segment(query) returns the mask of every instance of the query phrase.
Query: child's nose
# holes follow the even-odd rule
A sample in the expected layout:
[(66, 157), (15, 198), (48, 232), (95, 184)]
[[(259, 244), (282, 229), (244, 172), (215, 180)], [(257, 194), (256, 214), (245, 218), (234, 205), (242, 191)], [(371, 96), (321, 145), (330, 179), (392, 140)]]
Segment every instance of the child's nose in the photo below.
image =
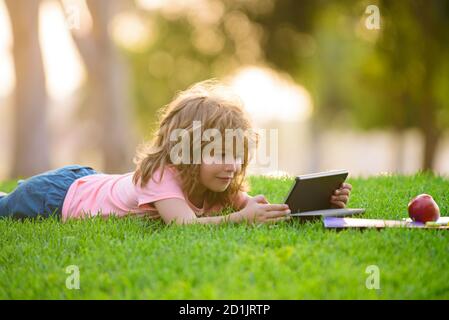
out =
[(232, 161), (231, 163), (225, 163), (225, 170), (228, 171), (233, 171), (233, 172), (237, 171), (238, 165), (236, 161)]

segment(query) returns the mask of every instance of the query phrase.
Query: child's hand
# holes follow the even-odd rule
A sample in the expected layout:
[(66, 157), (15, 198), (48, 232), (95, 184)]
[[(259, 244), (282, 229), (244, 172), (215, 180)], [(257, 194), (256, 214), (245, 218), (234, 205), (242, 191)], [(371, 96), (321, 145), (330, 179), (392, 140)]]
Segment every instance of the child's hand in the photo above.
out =
[(350, 195), (352, 189), (352, 185), (347, 183), (343, 183), (340, 187), (339, 189), (335, 190), (333, 195), (331, 196), (331, 200), (332, 208), (345, 208), (347, 203), (348, 203)]
[(262, 195), (258, 195), (249, 199), (247, 205), (239, 213), (242, 219), (247, 221), (251, 223), (272, 223), (276, 222), (290, 219), (290, 210), (286, 204), (269, 204), (265, 197)]

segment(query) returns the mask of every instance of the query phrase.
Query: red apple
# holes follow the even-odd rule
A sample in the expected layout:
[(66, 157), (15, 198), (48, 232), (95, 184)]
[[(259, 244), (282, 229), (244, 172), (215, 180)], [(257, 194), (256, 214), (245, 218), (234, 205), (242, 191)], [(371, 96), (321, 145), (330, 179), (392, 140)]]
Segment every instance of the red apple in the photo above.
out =
[(410, 218), (415, 221), (424, 223), (430, 221), (437, 221), (440, 216), (440, 212), (438, 204), (434, 200), (431, 195), (425, 194), (421, 194), (411, 200), (408, 205), (408, 210)]

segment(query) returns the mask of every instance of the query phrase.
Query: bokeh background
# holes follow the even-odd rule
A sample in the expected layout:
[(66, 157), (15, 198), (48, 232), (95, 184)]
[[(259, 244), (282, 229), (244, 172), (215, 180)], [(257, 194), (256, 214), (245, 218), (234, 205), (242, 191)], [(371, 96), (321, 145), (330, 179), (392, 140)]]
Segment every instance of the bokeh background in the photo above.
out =
[[(0, 0), (0, 179), (24, 177), (67, 164), (80, 163), (110, 173), (132, 171), (135, 146), (149, 137), (155, 126), (157, 110), (170, 101), (174, 94), (196, 82), (214, 77), (229, 83), (242, 97), (257, 128), (278, 129), (278, 172), (251, 171), (274, 175), (286, 173), (291, 175), (325, 170), (347, 168), (353, 176), (398, 173), (408, 174), (427, 169), (444, 176), (449, 173), (449, 1), (441, 0), (378, 1), (268, 0)], [(372, 28), (374, 16), (367, 8), (374, 5), (379, 9), (380, 28)]]

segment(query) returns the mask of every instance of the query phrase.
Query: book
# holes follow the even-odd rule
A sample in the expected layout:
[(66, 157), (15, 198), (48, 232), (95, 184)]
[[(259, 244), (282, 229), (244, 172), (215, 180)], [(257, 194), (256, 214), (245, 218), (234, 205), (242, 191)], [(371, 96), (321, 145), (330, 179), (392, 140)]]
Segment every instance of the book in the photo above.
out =
[[(350, 218), (334, 217), (325, 217), (323, 221), (325, 228), (334, 229), (341, 229), (354, 228), (358, 229), (373, 228), (377, 229), (392, 228), (407, 228), (430, 229), (444, 229), (449, 230), (449, 226), (429, 226), (424, 223), (412, 221), (411, 219), (395, 220), (371, 219)], [(449, 224), (449, 217), (442, 217), (436, 222)]]

